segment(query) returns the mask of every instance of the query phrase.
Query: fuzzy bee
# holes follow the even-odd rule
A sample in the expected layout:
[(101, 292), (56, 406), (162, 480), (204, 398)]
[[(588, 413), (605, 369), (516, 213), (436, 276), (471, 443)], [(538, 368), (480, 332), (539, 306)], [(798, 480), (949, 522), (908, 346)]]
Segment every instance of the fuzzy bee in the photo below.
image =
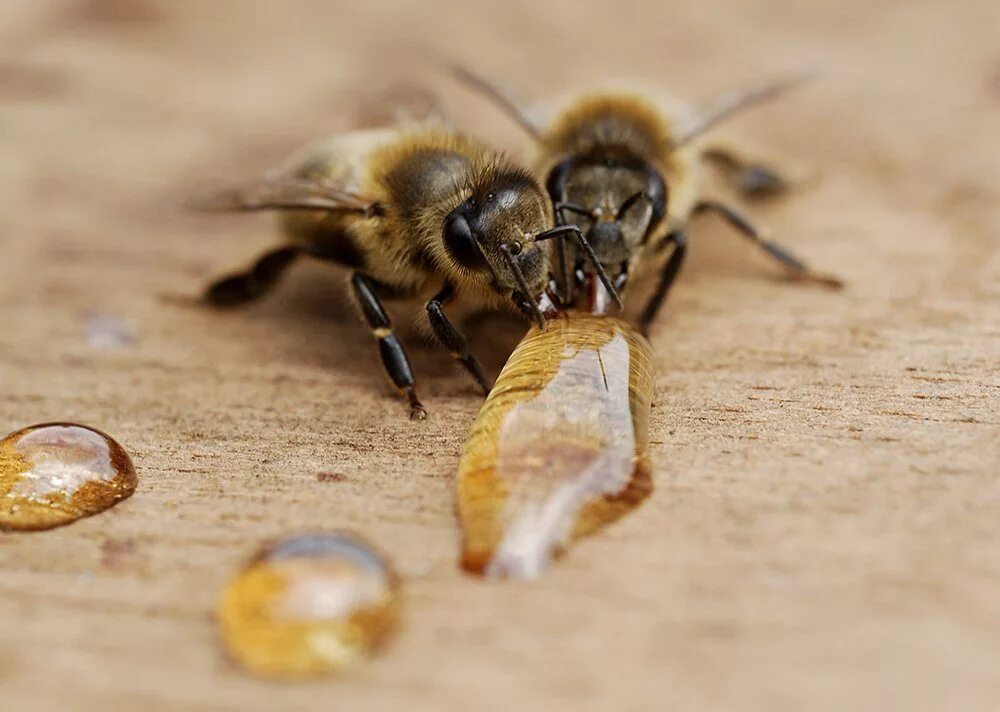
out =
[[(463, 68), (446, 62), (456, 77), (493, 100), (532, 136), (536, 145), (535, 171), (544, 180), (558, 222), (578, 225), (620, 292), (638, 266), (671, 246), (673, 250), (661, 269), (659, 280), (640, 317), (640, 327), (647, 333), (679, 271), (687, 251), (686, 232), (694, 216), (714, 212), (776, 260), (795, 278), (836, 288), (842, 286), (837, 278), (815, 272), (781, 245), (765, 238), (742, 214), (721, 202), (701, 199), (698, 180), (701, 164), (709, 161), (725, 171), (748, 196), (777, 193), (785, 184), (775, 173), (763, 167), (748, 164), (727, 150), (702, 148), (698, 139), (710, 128), (743, 109), (779, 95), (801, 82), (805, 74), (725, 94), (696, 111), (682, 105), (668, 111), (641, 95), (626, 91), (604, 91), (574, 98), (547, 121), (540, 122), (493, 83)], [(561, 241), (555, 246), (563, 301), (572, 303), (574, 287), (593, 283), (574, 246)], [(603, 310), (601, 289), (591, 293), (591, 308)]]
[(382, 301), (429, 296), (425, 308), (433, 335), (471, 375), (485, 394), (491, 386), (462, 333), (446, 318), (445, 307), (457, 298), (487, 308), (511, 307), (545, 327), (545, 312), (553, 306), (546, 292), (550, 277), (548, 253), (541, 241), (572, 234), (616, 298), (614, 288), (577, 226), (554, 226), (551, 205), (544, 190), (530, 173), (470, 138), (428, 124), (343, 133), (309, 145), (274, 172), (255, 184), (206, 196), (192, 202), (195, 208), (228, 211), (279, 210), (286, 243), (259, 257), (248, 269), (218, 279), (205, 291), (206, 302), (223, 307), (257, 299), (273, 287), (292, 262), (302, 256), (335, 262), (353, 270), (349, 284), (361, 313), (377, 341), (384, 367), (409, 404), (411, 419), (425, 419), (408, 356), (394, 332)]

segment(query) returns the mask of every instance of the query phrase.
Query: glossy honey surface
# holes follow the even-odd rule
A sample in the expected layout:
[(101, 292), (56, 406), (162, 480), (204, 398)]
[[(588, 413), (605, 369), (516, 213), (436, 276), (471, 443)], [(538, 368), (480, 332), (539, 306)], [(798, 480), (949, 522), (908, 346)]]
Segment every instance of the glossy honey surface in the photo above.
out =
[(653, 388), (651, 353), (647, 341), (625, 322), (611, 317), (572, 312), (550, 321), (546, 332), (532, 328), (510, 357), (472, 427), (459, 468), (457, 483), (458, 510), (463, 530), (463, 568), (493, 578), (531, 578), (540, 574), (552, 559), (578, 538), (593, 532), (638, 506), (652, 492), (647, 426)]
[(246, 669), (262, 677), (292, 679), (317, 676), (350, 668), (381, 644), (398, 624), (399, 581), (385, 561), (367, 545), (346, 533), (295, 536), (266, 546), (231, 581), (221, 596), (218, 615), (221, 636), (230, 655)]
[(134, 467), (128, 455), (118, 443), (104, 433), (82, 425), (70, 423), (48, 423), (33, 426), (14, 432), (0, 440), (0, 530), (41, 530), (63, 525), (105, 510), (133, 494), (138, 482)]

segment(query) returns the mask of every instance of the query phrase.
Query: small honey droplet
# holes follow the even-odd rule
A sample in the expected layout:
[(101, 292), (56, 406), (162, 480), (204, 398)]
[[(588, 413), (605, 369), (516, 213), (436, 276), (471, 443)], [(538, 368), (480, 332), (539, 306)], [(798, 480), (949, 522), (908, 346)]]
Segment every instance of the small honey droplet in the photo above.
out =
[(133, 463), (123, 448), (109, 436), (93, 428), (73, 423), (46, 423), (28, 427), (10, 434), (0, 441), (0, 530), (42, 530), (64, 525), (105, 510), (133, 494), (138, 482)]
[(639, 505), (652, 491), (647, 426), (653, 387), (651, 354), (648, 342), (625, 322), (608, 317), (571, 312), (552, 321), (544, 333), (533, 327), (511, 355), (472, 427), (460, 465), (457, 481), (458, 509), (463, 528), (463, 568), (491, 578), (534, 578), (572, 542), (605, 526)]
[(312, 677), (349, 668), (381, 645), (398, 624), (399, 580), (383, 558), (368, 546), (347, 533), (299, 535), (265, 546), (222, 592), (218, 614), (221, 636), (230, 654), (245, 668), (261, 677), (289, 679)]

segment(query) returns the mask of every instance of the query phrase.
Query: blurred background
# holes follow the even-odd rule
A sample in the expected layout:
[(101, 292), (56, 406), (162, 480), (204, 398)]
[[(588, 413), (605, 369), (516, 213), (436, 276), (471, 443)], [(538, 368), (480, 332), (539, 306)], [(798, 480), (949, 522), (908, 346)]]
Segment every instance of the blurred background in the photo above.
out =
[[(133, 452), (141, 482), (137, 495), (110, 515), (37, 536), (0, 535), (0, 691), (10, 709), (90, 709), (123, 702), (148, 709), (337, 706), (435, 709), (568, 707), (738, 709), (997, 709), (1000, 648), (1000, 507), (996, 489), (1000, 266), (997, 256), (1000, 112), (1000, 6), (992, 0), (658, 2), (173, 2), (149, 0), (6, 0), (0, 8), (0, 418), (8, 431), (33, 422), (72, 419), (110, 431)], [(422, 431), (403, 420), (362, 328), (342, 297), (343, 272), (323, 265), (299, 265), (276, 295), (242, 313), (211, 313), (190, 304), (208, 279), (246, 261), (274, 242), (268, 216), (207, 217), (184, 212), (181, 203), (199, 189), (258, 176), (307, 140), (386, 116), (384, 97), (419, 87), (437, 94), (459, 127), (516, 153), (528, 148), (516, 126), (425, 61), (427, 47), (494, 78), (530, 103), (615, 78), (635, 79), (691, 101), (807, 66), (823, 76), (786, 98), (747, 113), (716, 134), (801, 177), (793, 194), (749, 209), (782, 243), (850, 284), (843, 295), (787, 284), (770, 264), (719, 224), (707, 222), (692, 239), (690, 260), (652, 338), (660, 370), (651, 428), (658, 490), (638, 513), (580, 549), (535, 585), (486, 586), (457, 572), (451, 477), (478, 399), (451, 363), (416, 345), (413, 355), (433, 417)], [(217, 650), (211, 619), (216, 591), (258, 540), (293, 528), (352, 527), (382, 546), (407, 579), (407, 629), (385, 654), (351, 679), (277, 688), (243, 677)], [(498, 331), (477, 327), (488, 367), (497, 370), (521, 332), (511, 324)]]

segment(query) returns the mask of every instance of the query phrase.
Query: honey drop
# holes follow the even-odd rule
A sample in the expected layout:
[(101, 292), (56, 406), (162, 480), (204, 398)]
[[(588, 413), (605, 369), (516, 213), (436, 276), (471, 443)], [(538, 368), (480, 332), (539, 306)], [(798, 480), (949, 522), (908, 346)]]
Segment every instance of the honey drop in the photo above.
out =
[(124, 449), (109, 436), (95, 429), (73, 423), (48, 423), (33, 426), (14, 432), (0, 441), (0, 530), (42, 530), (64, 525), (105, 510), (131, 495), (135, 491), (138, 480), (133, 464)]
[(248, 670), (262, 677), (291, 679), (311, 677), (349, 668), (383, 643), (398, 623), (399, 580), (385, 561), (369, 547), (347, 533), (301, 535), (265, 546), (222, 592), (218, 617), (221, 635), (230, 655)]
[(533, 327), (512, 354), (473, 424), (460, 465), (457, 481), (458, 510), (463, 529), (463, 568), (493, 578), (534, 578), (569, 544), (617, 519), (640, 504), (652, 491), (647, 425), (654, 383), (649, 343), (625, 322), (609, 317), (571, 312), (550, 322), (545, 332)]

